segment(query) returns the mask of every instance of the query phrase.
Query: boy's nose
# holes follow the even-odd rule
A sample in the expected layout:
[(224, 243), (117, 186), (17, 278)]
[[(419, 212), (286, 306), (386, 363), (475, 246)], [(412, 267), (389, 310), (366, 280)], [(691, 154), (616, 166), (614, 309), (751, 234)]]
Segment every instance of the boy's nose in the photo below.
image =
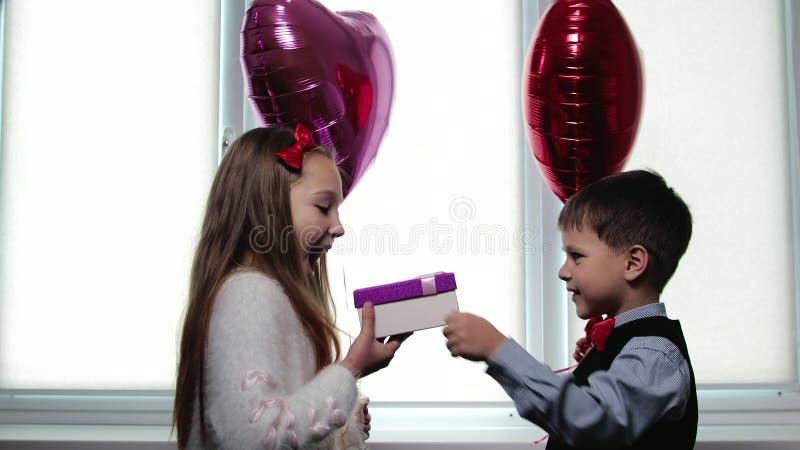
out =
[(570, 279), (571, 278), (571, 274), (570, 273), (567, 269), (567, 263), (565, 262), (561, 267), (558, 272), (558, 276), (561, 280), (566, 281)]

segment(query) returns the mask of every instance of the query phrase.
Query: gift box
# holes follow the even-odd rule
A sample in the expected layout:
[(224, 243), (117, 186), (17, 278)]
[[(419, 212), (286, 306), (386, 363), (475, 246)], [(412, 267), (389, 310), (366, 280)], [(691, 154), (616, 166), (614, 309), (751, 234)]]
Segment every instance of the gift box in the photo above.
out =
[(371, 301), (375, 307), (375, 337), (383, 337), (445, 325), (445, 318), (450, 312), (459, 311), (456, 294), (456, 281), (453, 273), (439, 272), (399, 282), (354, 290), (354, 300), (360, 322), (363, 304)]

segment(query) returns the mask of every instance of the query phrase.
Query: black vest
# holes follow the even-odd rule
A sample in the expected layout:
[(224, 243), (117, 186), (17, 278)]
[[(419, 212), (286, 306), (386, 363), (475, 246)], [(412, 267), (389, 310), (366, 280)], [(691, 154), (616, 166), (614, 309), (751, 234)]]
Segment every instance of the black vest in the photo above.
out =
[[(595, 371), (608, 370), (614, 360), (631, 338), (643, 336), (658, 336), (666, 338), (676, 345), (689, 365), (691, 380), (690, 398), (683, 416), (679, 420), (667, 422), (658, 422), (648, 429), (643, 434), (629, 449), (693, 449), (697, 433), (698, 411), (695, 379), (685, 340), (679, 322), (659, 316), (635, 320), (616, 327), (609, 336), (605, 349), (602, 353), (594, 349), (587, 354), (572, 374), (577, 385), (588, 386), (588, 376)], [(572, 449), (551, 436), (548, 441), (547, 450)]]

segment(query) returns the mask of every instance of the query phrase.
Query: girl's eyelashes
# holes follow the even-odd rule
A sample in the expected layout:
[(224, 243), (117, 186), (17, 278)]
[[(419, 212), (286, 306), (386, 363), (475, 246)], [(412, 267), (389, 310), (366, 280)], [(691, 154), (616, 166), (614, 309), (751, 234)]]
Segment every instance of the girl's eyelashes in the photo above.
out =
[(326, 215), (329, 213), (330, 209), (330, 207), (325, 205), (316, 205), (317, 209), (325, 215)]

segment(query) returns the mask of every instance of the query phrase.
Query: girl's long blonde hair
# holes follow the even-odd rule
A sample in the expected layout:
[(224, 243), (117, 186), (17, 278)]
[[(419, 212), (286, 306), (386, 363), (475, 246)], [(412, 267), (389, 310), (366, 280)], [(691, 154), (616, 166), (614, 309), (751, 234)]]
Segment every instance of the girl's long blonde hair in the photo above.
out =
[[(177, 427), (179, 448), (184, 449), (188, 442), (196, 398), (199, 411), (201, 437), (206, 440), (205, 411), (205, 366), (210, 319), (216, 294), (225, 279), (248, 258), (250, 268), (264, 272), (278, 281), (289, 298), (307, 335), (314, 346), (317, 371), (340, 358), (340, 348), (335, 332), (335, 315), (328, 285), (324, 254), (320, 259), (316, 277), (305, 275), (305, 263), (300, 260), (299, 245), (293, 231), (289, 196), (290, 186), (300, 175), (287, 169), (278, 159), (276, 153), (294, 144), (293, 131), (285, 128), (256, 128), (245, 133), (232, 144), (220, 165), (210, 191), (204, 220), (192, 267), (188, 307), (185, 316), (181, 340), (173, 419), (173, 426)], [(313, 150), (331, 157), (330, 152), (318, 147)]]

